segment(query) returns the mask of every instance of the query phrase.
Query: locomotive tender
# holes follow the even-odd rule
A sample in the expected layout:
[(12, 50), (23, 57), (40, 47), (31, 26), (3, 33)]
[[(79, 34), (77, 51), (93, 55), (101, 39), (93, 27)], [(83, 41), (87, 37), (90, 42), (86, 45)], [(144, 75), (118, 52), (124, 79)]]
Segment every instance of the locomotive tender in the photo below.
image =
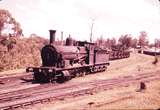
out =
[(33, 74), (35, 81), (40, 82), (55, 82), (53, 81), (63, 82), (77, 76), (83, 76), (83, 75), (92, 73), (104, 71), (106, 70), (108, 65), (109, 65), (109, 55), (108, 51), (99, 47), (98, 47), (93, 43), (88, 42), (84, 41), (78, 41), (73, 43), (73, 41), (69, 38), (66, 39), (66, 44), (65, 46), (55, 45), (54, 43), (56, 30), (49, 30), (50, 32), (50, 44), (44, 46), (41, 51), (42, 65), (41, 67), (29, 67), (25, 70), (28, 72), (33, 72)]

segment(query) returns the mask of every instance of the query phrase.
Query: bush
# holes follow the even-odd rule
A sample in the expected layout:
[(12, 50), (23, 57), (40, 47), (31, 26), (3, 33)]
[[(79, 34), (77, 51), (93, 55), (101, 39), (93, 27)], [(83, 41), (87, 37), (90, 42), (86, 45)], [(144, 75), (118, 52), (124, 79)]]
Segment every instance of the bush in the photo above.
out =
[[(0, 71), (16, 69), (23, 68), (25, 68), (29, 66), (40, 66), (41, 64), (41, 60), (40, 51), (43, 46), (48, 42), (47, 40), (40, 37), (32, 37), (28, 38), (16, 39), (14, 40), (15, 42), (11, 44), (10, 43), (10, 41), (5, 40), (5, 42), (1, 43), (0, 44)], [(8, 43), (10, 46), (11, 48), (8, 49)], [(4, 45), (5, 44), (7, 45)]]

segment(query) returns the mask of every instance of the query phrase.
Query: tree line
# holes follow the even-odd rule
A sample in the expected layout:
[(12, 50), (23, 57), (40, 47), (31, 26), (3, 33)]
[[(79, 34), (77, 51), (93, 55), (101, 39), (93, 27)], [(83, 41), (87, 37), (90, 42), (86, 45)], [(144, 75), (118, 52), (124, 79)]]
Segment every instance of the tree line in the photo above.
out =
[(96, 41), (97, 45), (102, 46), (106, 48), (107, 48), (111, 49), (112, 47), (113, 46), (118, 45), (123, 47), (126, 48), (126, 49), (132, 47), (130, 48), (135, 48), (139, 47), (144, 48), (145, 46), (150, 47), (158, 47), (156, 48), (160, 47), (160, 39), (155, 39), (155, 42), (153, 43), (149, 43), (148, 35), (146, 31), (142, 31), (138, 34), (140, 35), (136, 38), (135, 38), (130, 34), (125, 34), (120, 36), (119, 39), (115, 40), (117, 39), (113, 37), (114, 38), (109, 38), (105, 39), (102, 37), (98, 38)]

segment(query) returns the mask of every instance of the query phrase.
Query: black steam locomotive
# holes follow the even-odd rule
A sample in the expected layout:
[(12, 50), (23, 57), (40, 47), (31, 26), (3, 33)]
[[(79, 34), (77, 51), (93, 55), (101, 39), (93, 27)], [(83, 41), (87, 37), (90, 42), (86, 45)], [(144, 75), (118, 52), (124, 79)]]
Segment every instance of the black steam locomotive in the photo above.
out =
[(105, 71), (107, 67), (109, 64), (109, 55), (108, 51), (99, 47), (98, 47), (93, 43), (88, 42), (84, 41), (85, 42), (79, 41), (73, 42), (70, 38), (66, 39), (66, 44), (65, 46), (55, 45), (54, 40), (55, 42), (55, 30), (50, 30), (50, 44), (43, 47), (41, 51), (42, 65), (41, 67), (29, 67), (25, 70), (28, 72), (33, 72), (34, 77), (35, 81), (42, 82), (55, 82), (53, 81), (63, 82), (77, 76), (84, 76), (82, 75), (98, 72)]

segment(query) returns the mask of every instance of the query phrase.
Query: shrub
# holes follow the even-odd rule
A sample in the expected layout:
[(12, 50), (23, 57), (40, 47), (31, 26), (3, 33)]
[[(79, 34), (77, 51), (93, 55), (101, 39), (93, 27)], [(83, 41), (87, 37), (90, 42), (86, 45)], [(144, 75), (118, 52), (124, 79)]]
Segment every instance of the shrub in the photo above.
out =
[(15, 41), (16, 42), (12, 43), (12, 48), (9, 49), (9, 50), (5, 48), (8, 48), (9, 41), (6, 41), (5, 39), (5, 44), (8, 44), (6, 45), (5, 45), (2, 43), (0, 43), (0, 71), (16, 69), (23, 68), (30, 66), (40, 66), (41, 64), (41, 60), (40, 51), (43, 46), (48, 42), (47, 40), (40, 37), (31, 37), (29, 38), (15, 39)]

